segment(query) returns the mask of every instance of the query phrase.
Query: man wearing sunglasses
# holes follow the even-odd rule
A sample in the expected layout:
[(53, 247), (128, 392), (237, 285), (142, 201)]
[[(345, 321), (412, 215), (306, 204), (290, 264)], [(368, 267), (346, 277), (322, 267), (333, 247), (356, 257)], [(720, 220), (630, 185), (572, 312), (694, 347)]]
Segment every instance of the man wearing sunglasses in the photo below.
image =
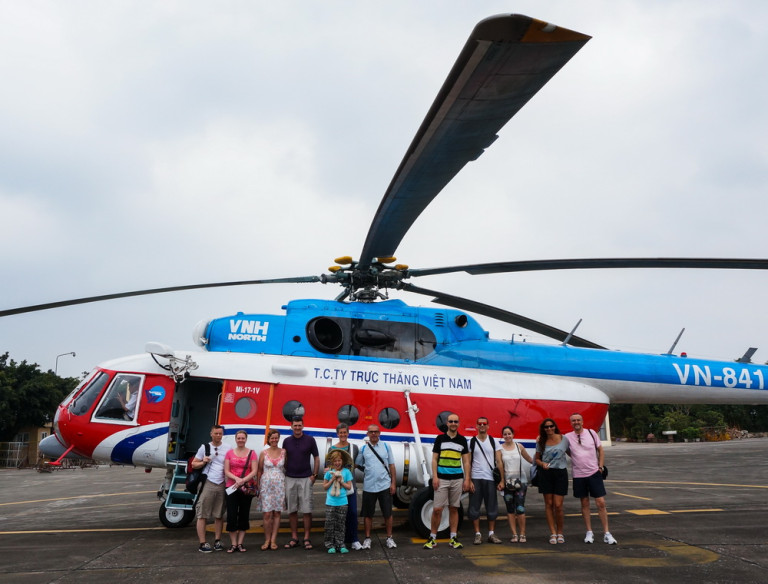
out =
[(450, 547), (457, 549), (464, 547), (457, 539), (458, 520), (459, 516), (458, 510), (462, 493), (470, 490), (470, 458), (467, 439), (458, 433), (459, 423), (459, 418), (457, 414), (451, 412), (447, 417), (447, 428), (444, 434), (438, 435), (433, 446), (432, 469), (432, 480), (434, 491), (433, 510), (431, 518), (431, 527), (429, 539), (424, 545), (424, 549), (433, 549), (437, 544), (436, 539), (444, 508), (447, 504), (449, 508)]
[[(220, 541), (223, 528), (223, 519), (226, 508), (226, 485), (224, 473), (224, 461), (227, 451), (232, 448), (228, 445), (223, 443), (224, 428), (220, 425), (214, 425), (211, 430), (211, 439), (208, 456), (204, 445), (200, 445), (191, 466), (196, 469), (206, 467), (205, 472), (207, 479), (199, 492), (195, 507), (197, 521), (196, 525), (198, 538), (200, 543), (198, 551), (205, 553), (224, 550)], [(211, 517), (214, 521), (215, 542), (213, 548), (206, 541), (206, 523)]]
[(502, 540), (495, 535), (495, 525), (498, 514), (498, 493), (503, 487), (503, 482), (494, 482), (493, 469), (502, 467), (500, 448), (492, 436), (488, 435), (489, 423), (487, 417), (481, 416), (476, 421), (477, 435), (470, 440), (471, 476), (469, 504), (469, 518), (473, 523), (475, 533), (473, 545), (482, 545), (482, 535), (480, 531), (480, 517), (481, 505), (485, 506), (489, 529), (488, 543), (501, 544)]
[(572, 461), (573, 495), (581, 500), (581, 511), (586, 529), (585, 543), (590, 544), (594, 542), (594, 536), (591, 525), (590, 494), (595, 500), (599, 517), (604, 533), (604, 543), (614, 545), (618, 543), (609, 531), (608, 516), (605, 501), (606, 492), (602, 475), (603, 467), (604, 453), (599, 437), (596, 432), (583, 428), (583, 416), (577, 412), (570, 416), (570, 422), (574, 431), (565, 434), (569, 444), (569, 453)]

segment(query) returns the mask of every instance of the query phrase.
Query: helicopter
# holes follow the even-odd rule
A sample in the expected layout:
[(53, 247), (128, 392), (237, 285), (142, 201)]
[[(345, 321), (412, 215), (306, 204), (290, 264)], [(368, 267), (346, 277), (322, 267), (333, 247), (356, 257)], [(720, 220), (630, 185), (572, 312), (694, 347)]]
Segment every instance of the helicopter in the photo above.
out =
[[(160, 489), (159, 520), (168, 527), (183, 527), (193, 519), (193, 498), (183, 490), (186, 459), (206, 440), (212, 423), (223, 424), (230, 442), (238, 429), (245, 429), (254, 441), (272, 427), (286, 433), (294, 416), (303, 416), (306, 432), (317, 440), (321, 457), (333, 441), (337, 423), (348, 423), (352, 444), (361, 446), (369, 423), (379, 424), (396, 458), (399, 504), (408, 505), (412, 526), (423, 536), (431, 517), (430, 446), (451, 413), (459, 413), (467, 431), (476, 417), (488, 416), (492, 434), (511, 424), (524, 445), (532, 447), (541, 419), (551, 417), (563, 424), (574, 411), (582, 412), (586, 427), (601, 427), (611, 402), (642, 403), (768, 403), (768, 368), (743, 359), (736, 363), (689, 358), (672, 352), (654, 355), (612, 351), (589, 339), (500, 308), (412, 284), (412, 278), (460, 272), (476, 275), (547, 270), (648, 268), (687, 269), (768, 269), (767, 260), (708, 258), (605, 258), (499, 262), (420, 269), (397, 263), (395, 252), (411, 226), (453, 177), (491, 146), (503, 126), (589, 41), (589, 36), (521, 15), (501, 15), (482, 20), (471, 33), (379, 204), (358, 259), (343, 255), (325, 274), (147, 289), (2, 310), (1, 317), (92, 302), (186, 290), (232, 286), (301, 283), (338, 285), (341, 289), (334, 299), (291, 300), (284, 307), (284, 314), (240, 313), (204, 321), (195, 326), (192, 337), (201, 350), (190, 354), (156, 342), (148, 343), (144, 354), (115, 359), (98, 365), (58, 407), (54, 422), (55, 434), (42, 442), (41, 449), (53, 457), (78, 455), (113, 463), (166, 469)], [(553, 339), (557, 344), (493, 340), (470, 313), (500, 320)], [(427, 296), (445, 308), (415, 307), (388, 296), (398, 290)], [(134, 410), (125, 409), (136, 394)]]

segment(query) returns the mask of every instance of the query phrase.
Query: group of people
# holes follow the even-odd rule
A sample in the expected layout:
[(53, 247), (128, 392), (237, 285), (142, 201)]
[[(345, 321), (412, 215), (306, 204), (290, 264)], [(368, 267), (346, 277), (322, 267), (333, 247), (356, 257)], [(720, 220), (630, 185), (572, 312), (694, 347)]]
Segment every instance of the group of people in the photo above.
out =
[[(280, 433), (275, 429), (268, 430), (266, 437), (267, 446), (258, 455), (246, 446), (248, 435), (243, 429), (236, 432), (234, 449), (223, 442), (224, 428), (216, 424), (211, 431), (211, 442), (200, 447), (192, 462), (192, 469), (204, 469), (207, 478), (196, 500), (196, 524), (200, 553), (226, 550), (221, 540), (226, 512), (226, 530), (231, 538), (227, 553), (246, 552), (243, 539), (250, 526), (249, 518), (254, 495), (253, 484), (258, 485), (258, 506), (263, 515), (265, 540), (261, 550), (278, 550), (277, 537), (282, 514), (285, 510), (289, 515), (291, 538), (283, 547), (289, 549), (301, 546), (308, 551), (314, 548), (310, 537), (313, 508), (312, 490), (319, 472), (320, 459), (315, 439), (303, 432), (303, 419), (294, 417), (291, 426), (292, 432), (279, 447)], [(328, 553), (348, 553), (349, 549), (371, 549), (372, 520), (377, 502), (384, 516), (388, 549), (397, 547), (392, 535), (392, 500), (396, 487), (396, 476), (394, 458), (390, 447), (380, 440), (380, 429), (376, 424), (368, 427), (368, 440), (356, 455), (348, 440), (349, 428), (345, 423), (337, 427), (338, 441), (329, 448), (323, 478), (323, 487), (326, 493), (325, 547)], [(361, 513), (364, 519), (365, 538), (361, 544), (358, 534), (357, 496), (354, 475), (356, 465), (364, 471), (364, 478)], [(206, 529), (209, 518), (214, 522), (214, 543), (212, 547), (206, 540)], [(299, 540), (299, 514), (302, 514), (303, 540)]]
[(477, 435), (468, 440), (459, 433), (459, 416), (451, 413), (447, 418), (447, 430), (434, 442), (432, 462), (432, 480), (434, 495), (430, 534), (423, 548), (432, 549), (437, 546), (437, 535), (445, 506), (449, 511), (449, 546), (456, 550), (464, 546), (457, 538), (460, 499), (463, 492), (469, 492), (469, 519), (473, 522), (475, 546), (484, 543), (480, 527), (480, 509), (485, 506), (488, 523), (488, 543), (499, 544), (503, 541), (494, 533), (498, 513), (498, 492), (503, 492), (512, 543), (527, 543), (525, 505), (528, 483), (528, 466), (534, 466), (538, 479), (538, 489), (544, 498), (547, 522), (550, 532), (549, 544), (565, 543), (563, 532), (564, 517), (563, 502), (568, 490), (567, 456), (571, 458), (574, 496), (580, 499), (582, 515), (586, 529), (585, 543), (594, 543), (589, 497), (594, 498), (604, 534), (603, 541), (608, 544), (618, 543), (609, 530), (605, 498), (606, 492), (603, 480), (604, 454), (600, 439), (596, 432), (584, 428), (582, 414), (575, 413), (570, 416), (572, 431), (562, 435), (555, 421), (549, 417), (541, 422), (533, 459), (522, 445), (514, 441), (514, 430), (510, 425), (502, 428), (502, 441), (499, 445), (488, 433), (489, 420), (483, 416), (476, 420)]
[[(568, 490), (567, 457), (571, 458), (574, 496), (579, 498), (586, 530), (585, 543), (594, 543), (589, 499), (594, 497), (606, 544), (617, 544), (609, 530), (603, 479), (604, 454), (598, 433), (584, 428), (581, 414), (570, 415), (572, 431), (563, 435), (552, 418), (541, 421), (534, 458), (514, 438), (514, 428), (505, 425), (500, 444), (488, 434), (489, 420), (482, 416), (476, 421), (477, 435), (468, 440), (459, 433), (459, 415), (452, 413), (447, 418), (447, 430), (436, 438), (432, 453), (432, 483), (434, 495), (430, 534), (423, 548), (434, 549), (444, 509), (448, 506), (449, 546), (455, 549), (464, 547), (457, 537), (461, 493), (469, 492), (469, 516), (474, 528), (474, 545), (483, 544), (480, 522), (481, 506), (485, 506), (488, 523), (488, 543), (503, 543), (494, 531), (498, 514), (498, 493), (502, 491), (513, 543), (527, 542), (525, 507), (530, 465), (537, 472), (539, 493), (543, 494), (551, 544), (565, 543), (563, 502)], [(303, 419), (293, 418), (291, 432), (279, 447), (280, 432), (273, 428), (266, 433), (266, 446), (258, 455), (246, 446), (248, 434), (238, 429), (233, 448), (223, 442), (224, 428), (216, 424), (211, 431), (211, 443), (199, 447), (191, 466), (196, 469), (205, 468), (207, 479), (195, 503), (199, 552), (225, 551), (221, 542), (225, 511), (230, 544), (227, 553), (245, 552), (244, 542), (256, 484), (258, 491), (258, 505), (263, 515), (265, 540), (261, 550), (278, 550), (277, 535), (283, 511), (288, 512), (291, 536), (284, 548), (314, 549), (310, 536), (313, 510), (312, 491), (321, 466), (316, 440), (303, 432)], [(393, 537), (393, 496), (396, 491), (396, 469), (392, 449), (380, 437), (380, 428), (374, 424), (368, 426), (366, 443), (355, 454), (346, 423), (337, 427), (338, 441), (328, 449), (322, 483), (326, 492), (325, 549), (331, 554), (371, 548), (372, 521), (377, 503), (384, 518), (387, 548), (397, 547)], [(361, 544), (358, 533), (357, 492), (354, 477), (355, 468), (360, 468), (364, 477), (360, 512), (364, 520), (364, 538)], [(214, 546), (206, 542), (207, 519), (214, 519)], [(303, 539), (299, 538), (299, 513), (303, 521)]]

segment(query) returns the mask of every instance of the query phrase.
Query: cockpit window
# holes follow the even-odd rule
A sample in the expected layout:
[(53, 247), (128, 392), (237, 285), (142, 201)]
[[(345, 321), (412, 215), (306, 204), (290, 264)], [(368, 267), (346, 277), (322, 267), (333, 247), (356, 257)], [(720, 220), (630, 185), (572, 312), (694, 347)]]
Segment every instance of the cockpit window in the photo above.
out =
[(110, 376), (105, 372), (100, 372), (86, 388), (74, 399), (69, 407), (70, 412), (74, 415), (83, 415), (90, 411), (91, 407), (101, 393), (108, 381)]
[(139, 403), (140, 392), (142, 377), (138, 375), (124, 374), (117, 374), (105, 395), (96, 413), (96, 418), (126, 421), (130, 422), (134, 421)]

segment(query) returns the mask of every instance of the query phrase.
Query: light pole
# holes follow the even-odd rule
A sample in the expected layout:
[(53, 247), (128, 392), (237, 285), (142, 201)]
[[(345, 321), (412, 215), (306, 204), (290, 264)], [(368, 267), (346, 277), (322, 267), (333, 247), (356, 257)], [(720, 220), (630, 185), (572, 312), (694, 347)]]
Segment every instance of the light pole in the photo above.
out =
[(73, 350), (73, 352), (69, 352), (57, 355), (56, 357), (55, 364), (55, 368), (54, 372), (57, 376), (58, 360), (61, 356), (70, 355), (76, 358), (76, 354)]

